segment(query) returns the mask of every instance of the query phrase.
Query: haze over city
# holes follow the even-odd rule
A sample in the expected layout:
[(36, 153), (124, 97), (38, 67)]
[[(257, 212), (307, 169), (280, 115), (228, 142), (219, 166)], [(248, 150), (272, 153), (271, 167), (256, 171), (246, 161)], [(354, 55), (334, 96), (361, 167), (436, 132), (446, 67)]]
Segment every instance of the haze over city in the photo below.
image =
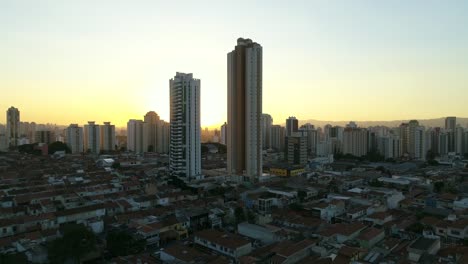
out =
[[(201, 126), (217, 127), (226, 121), (226, 75), (226, 55), (233, 40), (239, 37), (249, 37), (262, 44), (264, 56), (263, 67), (263, 112), (271, 114), (275, 123), (282, 124), (288, 116), (294, 115), (301, 120), (309, 119), (337, 121), (354, 120), (359, 121), (425, 119), (449, 116), (467, 117), (468, 73), (468, 3), (464, 1), (393, 1), (389, 2), (361, 1), (244, 1), (228, 2), (209, 1), (2, 1), (0, 11), (0, 59), (0, 86), (2, 90), (0, 109), (6, 109), (13, 105), (21, 110), (21, 120), (62, 124), (111, 121), (122, 128), (130, 118), (141, 118), (148, 110), (154, 110), (165, 120), (169, 120), (169, 80), (176, 71), (192, 73), (201, 80)], [(1, 114), (0, 123), (5, 123), (5, 116)]]

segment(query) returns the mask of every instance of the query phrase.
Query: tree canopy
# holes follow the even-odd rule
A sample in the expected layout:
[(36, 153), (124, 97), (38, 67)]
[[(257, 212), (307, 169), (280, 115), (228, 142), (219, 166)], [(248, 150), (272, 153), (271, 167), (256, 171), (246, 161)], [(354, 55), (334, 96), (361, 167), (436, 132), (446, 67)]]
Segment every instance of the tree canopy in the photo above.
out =
[(80, 263), (80, 259), (89, 252), (95, 250), (96, 242), (96, 238), (94, 234), (89, 229), (82, 225), (74, 224), (69, 224), (64, 226), (62, 231), (63, 237), (59, 238), (48, 243), (47, 246), (50, 263), (63, 263), (67, 261), (71, 261), (74, 263)]
[(113, 256), (125, 256), (142, 252), (145, 248), (146, 244), (146, 241), (142, 239), (135, 239), (132, 235), (125, 231), (113, 231), (108, 234), (106, 240), (107, 248)]
[(48, 145), (48, 154), (53, 154), (57, 151), (64, 151), (67, 153), (71, 153), (71, 149), (68, 146), (68, 145), (62, 142), (58, 141), (57, 141)]

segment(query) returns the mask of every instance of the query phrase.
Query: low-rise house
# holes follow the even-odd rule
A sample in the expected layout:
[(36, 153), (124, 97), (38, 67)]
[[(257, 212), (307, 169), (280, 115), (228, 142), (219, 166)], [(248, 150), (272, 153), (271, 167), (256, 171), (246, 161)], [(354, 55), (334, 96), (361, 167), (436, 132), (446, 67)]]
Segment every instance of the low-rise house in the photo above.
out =
[(372, 223), (372, 225), (377, 226), (383, 226), (384, 224), (389, 222), (393, 220), (393, 218), (391, 214), (387, 212), (376, 212), (364, 218), (365, 221), (368, 222)]
[(331, 222), (333, 218), (334, 218), (343, 214), (344, 214), (345, 210), (345, 205), (343, 201), (341, 200), (333, 200), (328, 203), (322, 203), (324, 202), (314, 205), (309, 206), (311, 207), (312, 211), (316, 211), (320, 218), (328, 222)]
[(209, 263), (218, 264), (229, 264), (230, 262), (228, 258), (221, 256), (216, 256), (207, 254), (198, 250), (193, 247), (191, 247), (178, 243), (180, 244), (175, 244), (165, 248), (160, 251), (160, 260), (164, 263), (196, 264), (200, 263), (204, 263), (211, 264)]
[(195, 233), (194, 238), (194, 243), (203, 246), (212, 250), (216, 252), (227, 256), (236, 259), (240, 257), (248, 254), (252, 251), (252, 247), (251, 242), (238, 235), (219, 231), (210, 229), (206, 229)]
[(296, 263), (301, 260), (311, 255), (312, 251), (312, 247), (316, 246), (316, 241), (306, 239), (298, 242), (286, 241), (278, 243), (271, 251), (276, 254), (271, 258), (270, 263), (273, 264), (287, 264)]
[(326, 229), (324, 231), (320, 232), (320, 234), (323, 238), (328, 240), (329, 239), (333, 240), (339, 243), (342, 243), (349, 240), (354, 239), (359, 236), (359, 235), (367, 226), (364, 225), (360, 223), (354, 223), (350, 224), (338, 223), (340, 224), (335, 224), (331, 225)]
[(367, 207), (365, 206), (361, 206), (359, 207), (358, 207), (347, 210), (346, 214), (346, 218), (350, 220), (351, 221), (359, 219), (365, 216), (366, 216), (367, 212)]
[(418, 262), (424, 254), (435, 255), (439, 251), (440, 247), (440, 240), (438, 239), (432, 239), (428, 238), (420, 237), (410, 244), (407, 248), (408, 254), (408, 258), (409, 260), (414, 262)]
[(371, 248), (376, 244), (385, 238), (385, 234), (384, 230), (371, 227), (362, 232), (357, 238), (358, 241), (361, 247), (367, 249)]
[(279, 241), (281, 237), (276, 234), (282, 229), (277, 227), (275, 228), (271, 226), (263, 226), (247, 223), (249, 222), (238, 223), (238, 232), (239, 234), (252, 239), (258, 240), (262, 242), (262, 244), (270, 244)]
[(92, 205), (59, 211), (55, 213), (57, 220), (58, 224), (71, 223), (71, 222), (82, 223), (89, 219), (94, 218), (104, 217), (106, 214), (105, 204), (96, 204)]
[(360, 248), (351, 247), (347, 246), (343, 246), (338, 250), (337, 255), (333, 262), (334, 263), (353, 263), (356, 261), (358, 261), (364, 257), (367, 251)]

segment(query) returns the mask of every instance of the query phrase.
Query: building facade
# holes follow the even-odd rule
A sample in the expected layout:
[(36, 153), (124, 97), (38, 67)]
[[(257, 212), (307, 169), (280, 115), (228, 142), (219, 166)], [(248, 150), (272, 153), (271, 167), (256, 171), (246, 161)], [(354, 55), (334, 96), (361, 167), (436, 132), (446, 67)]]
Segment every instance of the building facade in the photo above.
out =
[(142, 153), (145, 151), (144, 148), (144, 122), (141, 120), (132, 119), (127, 122), (127, 150), (133, 152), (138, 153)]
[(70, 125), (66, 130), (66, 143), (70, 149), (73, 154), (80, 153), (82, 153), (84, 144), (83, 143), (84, 141), (83, 128), (78, 126), (78, 124), (70, 124)]
[(195, 178), (201, 177), (201, 143), (200, 110), (200, 79), (194, 79), (192, 74), (188, 74), (177, 72), (175, 77), (170, 80), (170, 167), (169, 165), (171, 175), (185, 178), (189, 180)]
[(272, 117), (268, 114), (262, 114), (262, 145), (263, 149), (267, 149), (271, 148), (271, 128), (273, 121)]
[(100, 126), (94, 123), (96, 122), (93, 121), (88, 121), (88, 125), (84, 125), (84, 144), (85, 144), (84, 148), (86, 152), (90, 153), (99, 154), (101, 149), (101, 137)]
[(367, 154), (368, 144), (368, 137), (367, 139), (368, 134), (366, 129), (348, 127), (344, 129), (343, 136), (343, 154), (350, 154), (359, 157), (363, 156)]
[(262, 172), (262, 135), (261, 126), (262, 104), (262, 46), (249, 39), (238, 38), (236, 48), (227, 55), (228, 75), (228, 92), (227, 153), (227, 167), (229, 175), (244, 176), (242, 180), (257, 181)]
[(19, 130), (20, 128), (20, 111), (16, 108), (12, 106), (7, 110), (6, 117), (6, 133), (8, 144), (11, 147), (16, 147), (18, 144), (18, 140), (20, 136)]
[(115, 125), (112, 125), (111, 122), (104, 122), (100, 129), (101, 134), (100, 136), (101, 150), (106, 151), (111, 151), (115, 150), (116, 144)]

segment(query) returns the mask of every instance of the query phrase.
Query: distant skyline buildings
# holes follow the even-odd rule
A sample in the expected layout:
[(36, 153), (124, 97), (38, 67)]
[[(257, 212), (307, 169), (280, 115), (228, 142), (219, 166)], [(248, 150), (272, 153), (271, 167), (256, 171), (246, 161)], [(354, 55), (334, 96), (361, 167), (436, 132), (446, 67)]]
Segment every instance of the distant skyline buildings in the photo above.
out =
[[(137, 6), (129, 1), (115, 6), (107, 2), (73, 1), (69, 4), (58, 4), (52, 1), (46, 8), (39, 2), (30, 3), (31, 10), (39, 8), (42, 12), (26, 13), (21, 1), (10, 1), (9, 7), (0, 9), (1, 16), (4, 20), (0, 27), (8, 41), (2, 41), (1, 58), (2, 71), (1, 87), (10, 87), (2, 91), (1, 110), (13, 105), (21, 110), (21, 119), (43, 123), (52, 122), (65, 125), (72, 123), (85, 124), (88, 120), (111, 121), (118, 127), (125, 127), (128, 120), (150, 109), (155, 110), (164, 121), (169, 119), (167, 80), (177, 70), (193, 70), (205, 78), (203, 96), (212, 103), (202, 106), (202, 127), (219, 127), (226, 119), (226, 90), (219, 88), (226, 85), (225, 57), (220, 55), (238, 34), (246, 34), (268, 48), (268, 59), (265, 63), (264, 83), (270, 92), (264, 96), (263, 112), (268, 113), (276, 120), (284, 120), (292, 113), (300, 120), (312, 118), (320, 120), (420, 120), (434, 117), (449, 116), (467, 117), (468, 107), (464, 99), (468, 97), (467, 59), (468, 52), (467, 3), (463, 1), (398, 2), (362, 1), (344, 4), (332, 1), (255, 2), (248, 5), (250, 12), (240, 12), (242, 5), (233, 2), (225, 3), (198, 2), (184, 5), (162, 1), (145, 1)], [(50, 95), (55, 95), (64, 88), (74, 91), (74, 100), (50, 100)], [(179, 10), (173, 16), (181, 33), (176, 35), (167, 24), (166, 14)], [(108, 15), (89, 17), (88, 13), (95, 8), (109, 11)], [(217, 41), (201, 41), (188, 46), (187, 38), (211, 39), (214, 35)], [(192, 10), (197, 10), (199, 23), (194, 23)], [(408, 15), (410, 9), (426, 15)], [(56, 46), (72, 52), (57, 53)], [(320, 89), (320, 101), (316, 96), (316, 89)], [(262, 23), (258, 23), (258, 14), (262, 14)], [(111, 94), (113, 100), (101, 100)], [(0, 123), (7, 123), (2, 115)]]
[(239, 38), (234, 50), (227, 54), (227, 120), (227, 171), (228, 175), (239, 176), (243, 176), (243, 180), (254, 182), (258, 181), (258, 177), (262, 175), (262, 128), (261, 124), (262, 114), (262, 88), (263, 62), (262, 46), (250, 39)]
[(20, 130), (20, 111), (16, 108), (12, 106), (8, 109), (6, 114), (7, 118), (6, 127), (7, 142), (8, 146), (12, 147), (16, 147), (18, 144), (18, 140), (20, 137), (19, 128)]

